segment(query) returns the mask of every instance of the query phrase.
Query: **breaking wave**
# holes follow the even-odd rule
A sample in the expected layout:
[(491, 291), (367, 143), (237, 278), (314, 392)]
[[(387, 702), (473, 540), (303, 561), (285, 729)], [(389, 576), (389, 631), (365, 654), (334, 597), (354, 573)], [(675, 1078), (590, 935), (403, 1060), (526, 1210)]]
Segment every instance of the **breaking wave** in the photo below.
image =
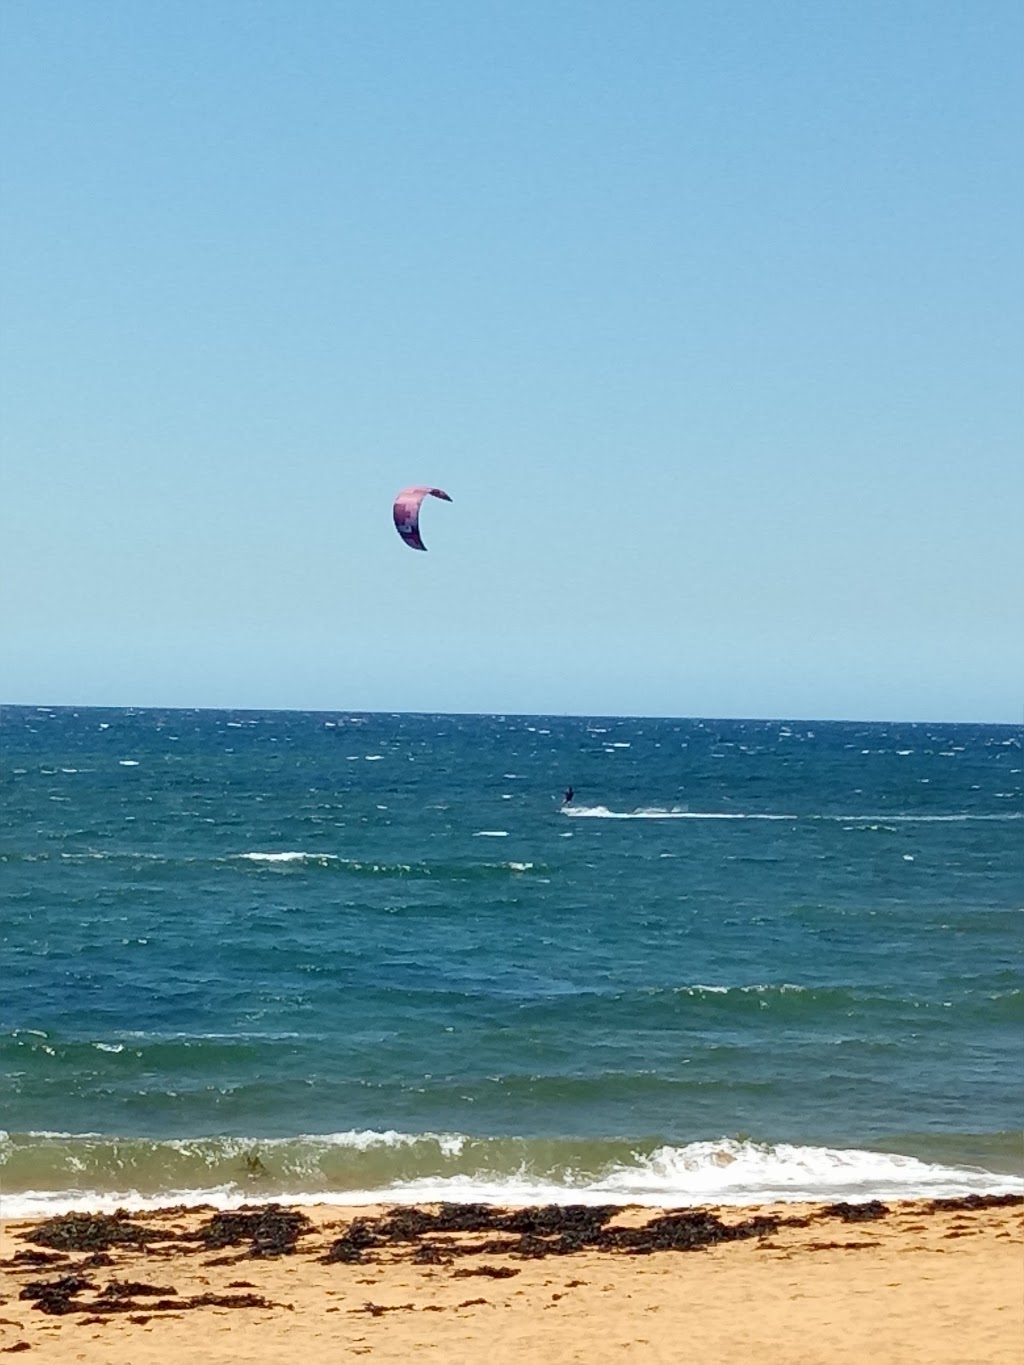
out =
[[(654, 1207), (794, 1201), (932, 1198), (995, 1193), (1024, 1193), (1024, 1180), (1019, 1175), (888, 1152), (759, 1142), (729, 1137), (688, 1143), (482, 1138), (456, 1133), (409, 1134), (393, 1130), (354, 1130), (273, 1140), (228, 1136), (166, 1141), (55, 1133), (0, 1134), (5, 1216), (29, 1217), (78, 1209), (146, 1208), (170, 1201), (232, 1207), (253, 1198), (352, 1205), (453, 1200), (512, 1205), (555, 1203), (636, 1203)], [(1006, 1134), (1001, 1145), (1012, 1151), (1015, 1135)]]
[(532, 862), (507, 860), (494, 863), (484, 862), (432, 861), (394, 862), (353, 859), (327, 853), (303, 852), (249, 852), (236, 855), (234, 861), (270, 868), (319, 870), (357, 877), (434, 878), (449, 880), (476, 879), (542, 870)]

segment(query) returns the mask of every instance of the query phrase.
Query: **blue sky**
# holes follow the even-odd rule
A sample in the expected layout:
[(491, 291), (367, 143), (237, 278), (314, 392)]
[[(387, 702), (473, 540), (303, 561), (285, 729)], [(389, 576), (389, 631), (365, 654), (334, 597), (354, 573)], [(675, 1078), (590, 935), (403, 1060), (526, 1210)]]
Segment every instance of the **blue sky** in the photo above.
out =
[[(588, 0), (234, 0), (80, 4), (3, 0), (0, 36), (0, 698), (2, 702), (1020, 721), (1024, 705), (1021, 81), (1024, 11), (1017, 1)], [(454, 500), (424, 509), (425, 555), (404, 548), (389, 523), (394, 492), (413, 482), (440, 484)]]

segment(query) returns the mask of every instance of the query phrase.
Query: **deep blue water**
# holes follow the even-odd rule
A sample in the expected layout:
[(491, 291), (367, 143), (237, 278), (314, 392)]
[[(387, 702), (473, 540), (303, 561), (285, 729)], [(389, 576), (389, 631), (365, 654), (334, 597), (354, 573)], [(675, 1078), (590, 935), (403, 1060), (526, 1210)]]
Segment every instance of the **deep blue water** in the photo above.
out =
[(523, 1198), (601, 1192), (661, 1199), (835, 1190), (1020, 1187), (1024, 807), (1020, 729), (992, 726), (10, 708), (0, 714), (0, 1128), (0, 1174), (7, 1194), (56, 1203), (95, 1194), (235, 1193), (252, 1185), (284, 1194), (446, 1191)]

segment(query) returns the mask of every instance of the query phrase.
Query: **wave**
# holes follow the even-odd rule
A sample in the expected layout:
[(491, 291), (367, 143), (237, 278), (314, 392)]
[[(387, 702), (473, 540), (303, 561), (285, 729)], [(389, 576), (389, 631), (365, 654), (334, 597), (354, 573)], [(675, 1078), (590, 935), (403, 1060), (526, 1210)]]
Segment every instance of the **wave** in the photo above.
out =
[(952, 823), (983, 822), (1000, 823), (1020, 820), (1024, 819), (1024, 812), (1001, 812), (995, 813), (910, 814), (820, 816), (811, 818), (840, 820), (846, 822), (877, 821), (885, 821), (893, 823)]
[(603, 805), (593, 806), (563, 806), (560, 813), (571, 818), (588, 818), (622, 820), (744, 820), (792, 821), (801, 818), (795, 815), (781, 814), (716, 812), (696, 812), (681, 808), (643, 807), (628, 811), (615, 811)]
[(46, 862), (56, 858), (65, 863), (87, 863), (107, 861), (120, 864), (144, 865), (151, 869), (214, 866), (232, 867), (238, 870), (289, 872), (319, 871), (359, 877), (430, 878), (445, 880), (470, 880), (536, 871), (547, 872), (545, 865), (528, 860), (504, 860), (496, 862), (456, 861), (383, 861), (349, 858), (331, 853), (298, 850), (272, 851), (251, 851), (207, 858), (171, 855), (144, 851), (116, 851), (89, 850), (55, 855), (45, 851), (0, 853), (0, 862)]
[(362, 877), (437, 878), (448, 880), (474, 879), (545, 870), (531, 861), (504, 860), (499, 862), (383, 862), (346, 858), (335, 854), (308, 852), (261, 852), (256, 851), (234, 855), (231, 861), (284, 869), (290, 867), (322, 870)]
[(796, 1201), (936, 1198), (980, 1194), (1024, 1193), (1024, 1179), (1013, 1173), (1008, 1153), (1019, 1146), (1019, 1135), (1003, 1134), (985, 1140), (1006, 1172), (893, 1152), (753, 1141), (728, 1137), (687, 1143), (556, 1140), (365, 1130), (267, 1140), (248, 1137), (212, 1137), (184, 1140), (122, 1139), (90, 1134), (38, 1133), (0, 1134), (5, 1216), (16, 1219), (79, 1209), (146, 1208), (169, 1202), (233, 1207), (252, 1198), (353, 1205), (451, 1200), (512, 1205), (555, 1203), (633, 1203), (656, 1207)]
[(639, 807), (629, 811), (611, 809), (603, 805), (591, 806), (563, 806), (560, 813), (566, 817), (621, 820), (763, 821), (794, 822), (804, 820), (849, 823), (873, 822), (882, 823), (938, 823), (978, 821), (987, 822), (1004, 822), (1024, 819), (1024, 812), (924, 814), (836, 814), (814, 813), (805, 814), (757, 812), (692, 811), (681, 807)]
[[(761, 1017), (797, 1021), (810, 1025), (823, 1024), (839, 1030), (864, 1017), (917, 1018), (938, 1016), (944, 1022), (951, 1018), (978, 1023), (1024, 1020), (1024, 991), (1014, 988), (1003, 990), (958, 988), (938, 997), (867, 990), (845, 985), (802, 985), (784, 982), (737, 985), (715, 985), (701, 984), (643, 988), (614, 997), (635, 1010), (658, 1011), (671, 1017), (712, 1016), (737, 1025), (745, 1018)], [(890, 1030), (873, 1040), (877, 1046), (891, 1046)], [(845, 1036), (842, 1032), (836, 1034), (837, 1043)]]

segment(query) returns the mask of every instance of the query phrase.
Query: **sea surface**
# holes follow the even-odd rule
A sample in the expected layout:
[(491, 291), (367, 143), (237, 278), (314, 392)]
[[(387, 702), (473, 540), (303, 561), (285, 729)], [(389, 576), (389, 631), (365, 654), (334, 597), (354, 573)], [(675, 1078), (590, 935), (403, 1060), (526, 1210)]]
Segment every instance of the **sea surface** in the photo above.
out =
[(3, 707), (0, 723), (0, 1205), (8, 1217), (74, 1208), (254, 1200), (696, 1203), (1022, 1191), (1024, 835), (1021, 729), (1004, 726)]

